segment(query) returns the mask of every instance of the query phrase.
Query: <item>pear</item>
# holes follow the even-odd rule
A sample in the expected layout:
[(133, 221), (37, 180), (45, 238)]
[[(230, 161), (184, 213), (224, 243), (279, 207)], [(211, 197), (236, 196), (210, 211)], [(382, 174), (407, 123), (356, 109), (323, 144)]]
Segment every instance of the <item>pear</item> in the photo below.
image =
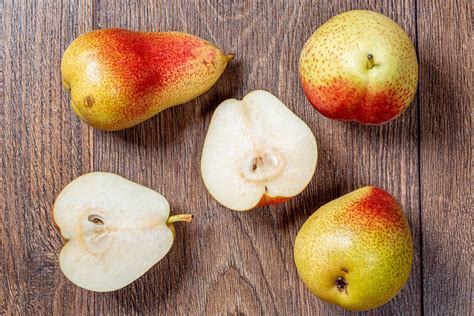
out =
[(377, 12), (358, 10), (345, 12), (334, 17), (317, 29), (304, 46), (300, 55), (299, 68), (300, 79), (305, 93), (312, 105), (323, 115), (329, 118), (345, 121), (355, 121), (363, 124), (376, 125), (385, 123), (397, 117), (409, 106), (415, 95), (418, 79), (418, 65), (415, 49), (409, 37), (399, 25), (389, 18)]
[(53, 210), (54, 220), (66, 242), (59, 256), (60, 267), (65, 276), (76, 285), (88, 290), (100, 292), (114, 291), (126, 286), (141, 276), (168, 253), (173, 243), (174, 237), (173, 222), (190, 221), (193, 216), (186, 214), (169, 216), (170, 205), (163, 196), (152, 190), (114, 174), (98, 172), (93, 172), (77, 178), (67, 185), (59, 194), (54, 204)]
[(346, 309), (358, 311), (371, 309), (382, 305), (395, 296), (403, 287), (410, 275), (413, 255), (413, 244), (409, 225), (400, 206), (390, 194), (379, 188), (368, 186), (345, 195), (326, 204), (316, 211), (304, 224), (297, 235), (294, 246), (294, 257), (298, 273), (311, 292), (323, 300), (340, 306)]
[(231, 99), (222, 102), (217, 108), (213, 114), (203, 147), (201, 162), (201, 172), (204, 183), (210, 194), (219, 202), (227, 208), (238, 211), (246, 211), (265, 205), (282, 203), (303, 191), (313, 177), (317, 162), (317, 145), (315, 137), (310, 128), (275, 96), (266, 91), (257, 90), (249, 93), (241, 100)]
[(234, 54), (224, 54), (222, 50), (200, 38), (186, 33), (172, 32), (137, 32), (120, 29), (104, 29), (85, 33), (74, 40), (64, 53), (61, 64), (62, 82), (66, 89), (70, 91), (72, 108), (80, 118), (95, 128), (110, 131), (128, 128), (146, 120), (164, 109), (187, 102), (208, 91), (216, 83)]

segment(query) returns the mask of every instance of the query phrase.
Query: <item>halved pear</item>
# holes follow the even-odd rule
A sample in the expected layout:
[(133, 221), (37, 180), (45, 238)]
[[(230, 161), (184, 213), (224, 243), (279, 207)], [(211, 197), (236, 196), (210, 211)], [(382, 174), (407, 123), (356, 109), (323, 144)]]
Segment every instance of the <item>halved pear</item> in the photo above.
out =
[(242, 211), (269, 204), (281, 203), (298, 194), (307, 186), (314, 174), (317, 162), (317, 146), (315, 137), (309, 127), (280, 101), (277, 97), (266, 91), (258, 90), (246, 95), (243, 100), (229, 99), (220, 104), (213, 115), (206, 137), (202, 153), (201, 166), (202, 177), (208, 192), (220, 203), (231, 210)]
[(94, 172), (78, 177), (66, 186), (57, 197), (53, 209), (54, 220), (63, 236), (67, 241), (60, 254), (59, 259), (61, 270), (68, 279), (84, 289), (100, 292), (114, 291), (132, 283), (166, 255), (173, 243), (174, 238), (173, 221), (190, 221), (193, 217), (188, 214), (169, 216), (170, 207), (166, 199), (155, 191), (111, 173)]

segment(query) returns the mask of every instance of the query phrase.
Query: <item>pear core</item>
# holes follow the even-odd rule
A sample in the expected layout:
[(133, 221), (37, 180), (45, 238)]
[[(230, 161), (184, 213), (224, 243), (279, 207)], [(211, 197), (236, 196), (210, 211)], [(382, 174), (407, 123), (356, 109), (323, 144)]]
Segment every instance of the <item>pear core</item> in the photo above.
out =
[(283, 158), (276, 153), (265, 153), (256, 155), (251, 159), (247, 160), (243, 166), (241, 171), (241, 175), (244, 179), (255, 182), (263, 182), (271, 179), (275, 177), (280, 173), (284, 166), (283, 162)]

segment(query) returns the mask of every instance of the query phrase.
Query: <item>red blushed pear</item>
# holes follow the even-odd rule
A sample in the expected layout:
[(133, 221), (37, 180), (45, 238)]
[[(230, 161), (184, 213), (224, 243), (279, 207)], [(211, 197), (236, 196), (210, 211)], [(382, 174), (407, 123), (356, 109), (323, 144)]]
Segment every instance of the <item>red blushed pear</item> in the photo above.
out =
[(334, 17), (316, 30), (306, 43), (301, 53), (299, 64), (299, 75), (305, 93), (310, 102), (320, 113), (329, 118), (346, 121), (356, 121), (363, 124), (384, 124), (404, 112), (414, 98), (418, 80), (418, 64), (415, 50), (408, 36), (399, 25), (384, 15), (370, 11), (355, 10), (343, 13)]
[(120, 29), (104, 29), (83, 34), (71, 43), (63, 55), (61, 69), (63, 85), (70, 91), (72, 108), (80, 118), (95, 128), (111, 131), (131, 127), (153, 116), (166, 108), (187, 102), (208, 91), (216, 82), (222, 74), (233, 55), (225, 53), (217, 47), (206, 41), (190, 34), (175, 32), (136, 32)]
[(294, 247), (295, 263), (300, 277), (312, 293), (323, 300), (340, 306), (349, 310), (367, 310), (383, 305), (395, 296), (404, 286), (410, 275), (413, 257), (413, 244), (409, 225), (399, 204), (390, 194), (379, 188), (368, 186), (349, 193), (324, 205), (313, 214), (304, 224), (297, 235)]

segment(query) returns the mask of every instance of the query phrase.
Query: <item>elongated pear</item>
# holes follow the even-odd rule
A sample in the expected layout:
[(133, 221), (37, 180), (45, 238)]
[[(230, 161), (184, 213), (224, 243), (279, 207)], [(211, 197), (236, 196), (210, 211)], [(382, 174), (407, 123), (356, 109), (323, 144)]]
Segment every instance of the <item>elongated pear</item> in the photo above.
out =
[(233, 55), (224, 53), (221, 49), (198, 37), (186, 33), (172, 32), (137, 32), (121, 29), (104, 29), (80, 35), (66, 50), (61, 63), (62, 83), (70, 92), (72, 108), (80, 118), (95, 128), (110, 131), (124, 129), (145, 121), (164, 109), (187, 102), (208, 91), (221, 76)]

